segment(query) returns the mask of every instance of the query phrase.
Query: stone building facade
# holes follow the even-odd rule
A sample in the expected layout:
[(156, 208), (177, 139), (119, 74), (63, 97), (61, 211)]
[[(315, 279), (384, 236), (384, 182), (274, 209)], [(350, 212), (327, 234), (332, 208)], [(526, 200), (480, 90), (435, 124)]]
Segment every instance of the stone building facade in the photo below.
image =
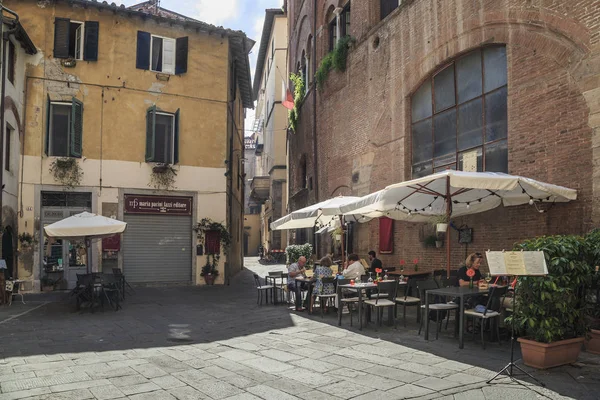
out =
[[(341, 0), (287, 1), (290, 34), (289, 69), (302, 71), (308, 65), (309, 90), (301, 107), (298, 130), (289, 136), (290, 170), (290, 209), (294, 210), (338, 194), (363, 196), (392, 184), (447, 168), (507, 172), (577, 189), (578, 201), (553, 207), (548, 213), (540, 213), (531, 206), (498, 209), (453, 221), (454, 225), (473, 227), (473, 243), (453, 246), (452, 263), (458, 266), (468, 252), (509, 248), (516, 242), (536, 235), (585, 232), (600, 223), (600, 5), (597, 1), (491, 0), (465, 1), (405, 0)], [(397, 265), (399, 260), (418, 258), (425, 267), (438, 269), (445, 263), (445, 250), (425, 247), (424, 240), (432, 231), (428, 225), (395, 221), (393, 253), (381, 257), (388, 266)], [(321, 89), (316, 89), (311, 76), (331, 47), (333, 32), (352, 36), (345, 72), (331, 71)], [(356, 251), (365, 258), (368, 250), (378, 250), (379, 223), (375, 220), (354, 228), (353, 239)], [(457, 231), (452, 229), (452, 242), (458, 243)]]

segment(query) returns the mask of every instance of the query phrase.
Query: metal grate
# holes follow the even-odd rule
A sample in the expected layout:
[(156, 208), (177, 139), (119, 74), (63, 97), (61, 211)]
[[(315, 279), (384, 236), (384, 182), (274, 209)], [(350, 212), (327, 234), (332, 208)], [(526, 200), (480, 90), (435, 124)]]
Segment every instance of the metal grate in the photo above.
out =
[(42, 207), (81, 207), (91, 209), (92, 206), (91, 193), (80, 192), (42, 192)]

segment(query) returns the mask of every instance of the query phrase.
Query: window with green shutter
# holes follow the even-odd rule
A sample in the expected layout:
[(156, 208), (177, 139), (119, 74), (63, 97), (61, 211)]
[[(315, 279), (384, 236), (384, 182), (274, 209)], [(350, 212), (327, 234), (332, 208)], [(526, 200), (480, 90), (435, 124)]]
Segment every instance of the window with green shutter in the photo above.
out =
[(147, 162), (152, 162), (168, 164), (177, 164), (179, 161), (179, 141), (180, 119), (180, 111), (178, 110), (174, 113), (170, 113), (159, 110), (154, 105), (147, 110), (146, 119), (146, 153), (145, 158)]
[(48, 100), (46, 147), (46, 154), (49, 156), (66, 157), (82, 157), (83, 116), (83, 102), (73, 97), (71, 102), (53, 102)]

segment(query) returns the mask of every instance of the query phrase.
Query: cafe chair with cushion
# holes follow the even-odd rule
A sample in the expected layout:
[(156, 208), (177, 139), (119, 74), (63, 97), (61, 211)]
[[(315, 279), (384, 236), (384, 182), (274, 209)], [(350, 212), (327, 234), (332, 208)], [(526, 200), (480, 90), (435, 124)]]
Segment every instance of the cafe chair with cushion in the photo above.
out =
[(275, 294), (275, 298), (277, 298), (277, 292), (281, 292), (281, 299), (284, 300), (286, 291), (285, 289), (286, 285), (284, 279), (287, 275), (286, 273), (279, 271), (275, 272), (270, 272), (268, 273), (269, 281), (266, 281), (265, 283), (269, 284), (270, 281), (274, 287)]
[[(336, 293), (335, 292), (331, 294), (315, 293), (314, 292), (311, 301), (311, 303), (314, 298), (318, 299), (322, 317), (323, 319), (325, 309), (330, 301), (335, 304)], [(322, 284), (324, 288), (327, 285), (335, 285), (335, 277), (322, 277)], [(313, 304), (311, 304), (311, 311), (312, 313), (312, 308)]]
[[(417, 282), (415, 279), (409, 279), (407, 288), (406, 288), (404, 296), (396, 297), (394, 300), (395, 304), (394, 315), (397, 316), (397, 306), (402, 304), (403, 310), (403, 322), (405, 328), (406, 326), (406, 308), (413, 306), (419, 306), (421, 303), (421, 299), (418, 297), (408, 296), (408, 293), (414, 294), (418, 293)], [(417, 313), (417, 319), (419, 320), (420, 313)], [(397, 326), (397, 319), (396, 321), (396, 328)]]
[(438, 299), (432, 303), (429, 304), (430, 315), (423, 315), (426, 311), (426, 300), (425, 296), (427, 291), (439, 288), (437, 282), (433, 279), (417, 282), (418, 289), (421, 296), (421, 308), (420, 312), (422, 313), (420, 325), (418, 334), (420, 335), (426, 317), (431, 319), (431, 312), (435, 311), (436, 333), (436, 340), (438, 339), (444, 317), (441, 312), (445, 312), (448, 321), (450, 316), (450, 311), (458, 309), (458, 304), (451, 302), (445, 302)]
[(464, 315), (467, 319), (472, 318), (473, 320), (473, 337), (475, 337), (475, 319), (481, 319), (480, 327), (482, 346), (485, 350), (484, 331), (485, 322), (489, 320), (494, 322), (497, 340), (500, 345), (500, 336), (499, 332), (500, 316), (501, 316), (500, 309), (502, 305), (502, 302), (507, 293), (508, 287), (504, 286), (500, 287), (496, 286), (490, 288), (489, 291), (488, 300), (484, 310), (478, 309), (484, 307), (477, 306), (476, 308), (465, 310)]
[(396, 304), (394, 300), (396, 297), (396, 292), (397, 286), (396, 282), (380, 282), (376, 285), (378, 286), (378, 291), (383, 295), (365, 301), (366, 305), (374, 308), (377, 313), (377, 322), (380, 327), (382, 324), (383, 311), (386, 307), (389, 309), (390, 323), (393, 318), (393, 310)]
[[(354, 325), (353, 324), (353, 309), (355, 304), (358, 304), (359, 299), (354, 291), (346, 290), (345, 291), (342, 287), (341, 291), (341, 295), (338, 301), (338, 308), (340, 308), (340, 312), (343, 311), (343, 307), (346, 306), (350, 315), (350, 326)], [(345, 285), (350, 284), (351, 279), (337, 279), (337, 285)]]
[(259, 276), (257, 274), (253, 274), (256, 286), (258, 296), (257, 297), (257, 304), (263, 305), (262, 304), (263, 292), (265, 293), (266, 299), (265, 304), (268, 304), (269, 298), (269, 291), (272, 295), (274, 289), (274, 285), (263, 285), (261, 284)]

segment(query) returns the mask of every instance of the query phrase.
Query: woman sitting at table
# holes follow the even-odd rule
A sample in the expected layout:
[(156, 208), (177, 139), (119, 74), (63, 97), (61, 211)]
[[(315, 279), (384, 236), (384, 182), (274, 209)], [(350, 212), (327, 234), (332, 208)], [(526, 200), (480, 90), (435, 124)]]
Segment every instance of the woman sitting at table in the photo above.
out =
[(326, 256), (319, 261), (319, 265), (315, 268), (313, 276), (315, 280), (315, 284), (312, 292), (311, 303), (311, 311), (314, 301), (314, 297), (320, 295), (324, 295), (335, 294), (335, 287), (333, 283), (323, 283), (322, 280), (324, 278), (332, 277), (333, 273), (331, 269), (331, 266), (333, 263), (330, 257)]
[[(473, 286), (477, 286), (482, 277), (481, 273), (479, 269), (483, 257), (481, 253), (471, 253), (466, 259), (465, 264), (459, 269), (457, 274), (459, 286), (469, 286), (472, 278)], [(470, 269), (474, 272), (467, 273)], [(471, 278), (469, 275), (474, 273), (474, 274)]]

